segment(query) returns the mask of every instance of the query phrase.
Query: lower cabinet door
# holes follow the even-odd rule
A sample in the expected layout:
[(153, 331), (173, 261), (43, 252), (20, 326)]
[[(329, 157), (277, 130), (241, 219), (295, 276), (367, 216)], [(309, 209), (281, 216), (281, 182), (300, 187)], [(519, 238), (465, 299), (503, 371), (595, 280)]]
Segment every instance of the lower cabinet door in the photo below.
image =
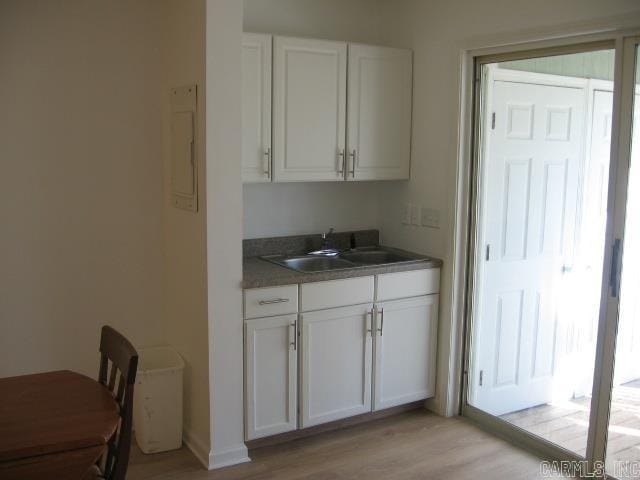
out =
[(376, 304), (374, 386), (374, 411), (428, 398), (434, 395), (435, 385), (438, 308), (438, 295), (428, 295), (419, 297)]
[(372, 345), (373, 308), (371, 304), (324, 310), (300, 314), (301, 330), (301, 423), (303, 428), (344, 418), (371, 411)]
[(297, 429), (297, 315), (290, 315), (250, 320), (245, 322), (245, 352), (246, 420), (246, 439), (250, 440)]

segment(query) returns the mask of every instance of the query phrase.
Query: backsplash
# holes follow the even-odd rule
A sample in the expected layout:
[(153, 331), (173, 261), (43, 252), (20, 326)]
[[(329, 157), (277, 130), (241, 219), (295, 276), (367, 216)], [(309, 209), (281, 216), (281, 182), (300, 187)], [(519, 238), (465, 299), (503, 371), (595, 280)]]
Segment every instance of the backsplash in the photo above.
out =
[[(311, 234), (307, 235), (302, 235), (247, 239), (243, 240), (243, 257), (250, 257), (281, 254), (293, 255), (300, 254), (304, 254), (310, 251), (319, 249), (322, 243), (321, 234)], [(350, 248), (351, 242), (351, 235), (355, 235), (355, 241), (356, 247), (374, 246), (379, 244), (379, 230), (359, 230), (357, 231), (334, 232), (328, 238), (328, 243), (331, 248), (335, 248), (339, 250), (344, 250)]]

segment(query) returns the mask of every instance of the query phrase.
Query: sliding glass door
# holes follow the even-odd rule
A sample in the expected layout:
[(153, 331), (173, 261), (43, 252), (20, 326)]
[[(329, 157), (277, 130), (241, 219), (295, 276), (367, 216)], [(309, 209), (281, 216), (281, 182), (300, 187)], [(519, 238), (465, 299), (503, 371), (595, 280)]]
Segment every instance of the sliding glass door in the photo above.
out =
[(621, 170), (621, 193), (618, 197), (624, 206), (620, 208), (620, 217), (624, 217), (614, 244), (618, 256), (612, 277), (613, 294), (619, 298), (617, 317), (614, 321), (616, 327), (613, 376), (608, 375), (611, 380), (608, 410), (602, 413), (608, 416), (606, 446), (606, 472), (618, 478), (640, 478), (640, 124), (640, 84), (638, 48), (638, 39), (628, 39), (626, 43), (626, 80), (623, 84), (623, 118), (630, 120), (621, 127), (621, 155), (630, 159)]
[(640, 127), (633, 128), (640, 117), (637, 39), (629, 38), (594, 45), (476, 59), (475, 139), (471, 203), (471, 241), (469, 257), (466, 366), (463, 412), (493, 428), (559, 458), (587, 461), (581, 467), (597, 470), (606, 459), (607, 474), (622, 478), (640, 478)]
[(609, 49), (523, 59), (516, 61), (482, 63), (482, 126), (479, 147), (479, 212), (477, 228), (473, 341), (473, 355), (469, 379), (469, 404), (516, 427), (583, 456), (586, 452), (602, 277), (611, 130), (614, 51)]

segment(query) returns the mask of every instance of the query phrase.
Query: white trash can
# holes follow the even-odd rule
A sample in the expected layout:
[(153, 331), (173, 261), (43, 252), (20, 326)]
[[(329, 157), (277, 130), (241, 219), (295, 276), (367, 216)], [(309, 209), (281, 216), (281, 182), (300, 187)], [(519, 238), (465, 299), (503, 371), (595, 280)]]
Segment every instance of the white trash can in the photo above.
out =
[(134, 421), (135, 437), (138, 445), (145, 454), (172, 450), (180, 448), (182, 444), (183, 399), (183, 377), (184, 361), (177, 352), (169, 347), (162, 346), (143, 349), (138, 349), (139, 359), (134, 396)]

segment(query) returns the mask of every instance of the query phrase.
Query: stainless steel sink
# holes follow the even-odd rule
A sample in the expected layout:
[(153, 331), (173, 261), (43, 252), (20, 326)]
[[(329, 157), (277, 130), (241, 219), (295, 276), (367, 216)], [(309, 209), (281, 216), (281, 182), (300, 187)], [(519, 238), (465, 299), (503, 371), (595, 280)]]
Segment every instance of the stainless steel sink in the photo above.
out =
[(263, 257), (267, 260), (280, 265), (302, 272), (318, 272), (330, 270), (354, 268), (356, 265), (347, 260), (336, 257), (304, 255), (306, 256), (290, 257)]
[(423, 261), (424, 257), (414, 256), (383, 247), (364, 247), (364, 248), (345, 251), (335, 256), (315, 255), (311, 254), (295, 256), (284, 256), (280, 255), (261, 257), (264, 259), (271, 262), (297, 271), (310, 273), (334, 270), (347, 269), (377, 265), (385, 265), (397, 263)]
[(355, 250), (342, 253), (338, 257), (357, 264), (374, 265), (381, 265), (386, 264), (407, 262), (421, 260), (418, 258), (382, 249), (373, 249), (371, 250)]

